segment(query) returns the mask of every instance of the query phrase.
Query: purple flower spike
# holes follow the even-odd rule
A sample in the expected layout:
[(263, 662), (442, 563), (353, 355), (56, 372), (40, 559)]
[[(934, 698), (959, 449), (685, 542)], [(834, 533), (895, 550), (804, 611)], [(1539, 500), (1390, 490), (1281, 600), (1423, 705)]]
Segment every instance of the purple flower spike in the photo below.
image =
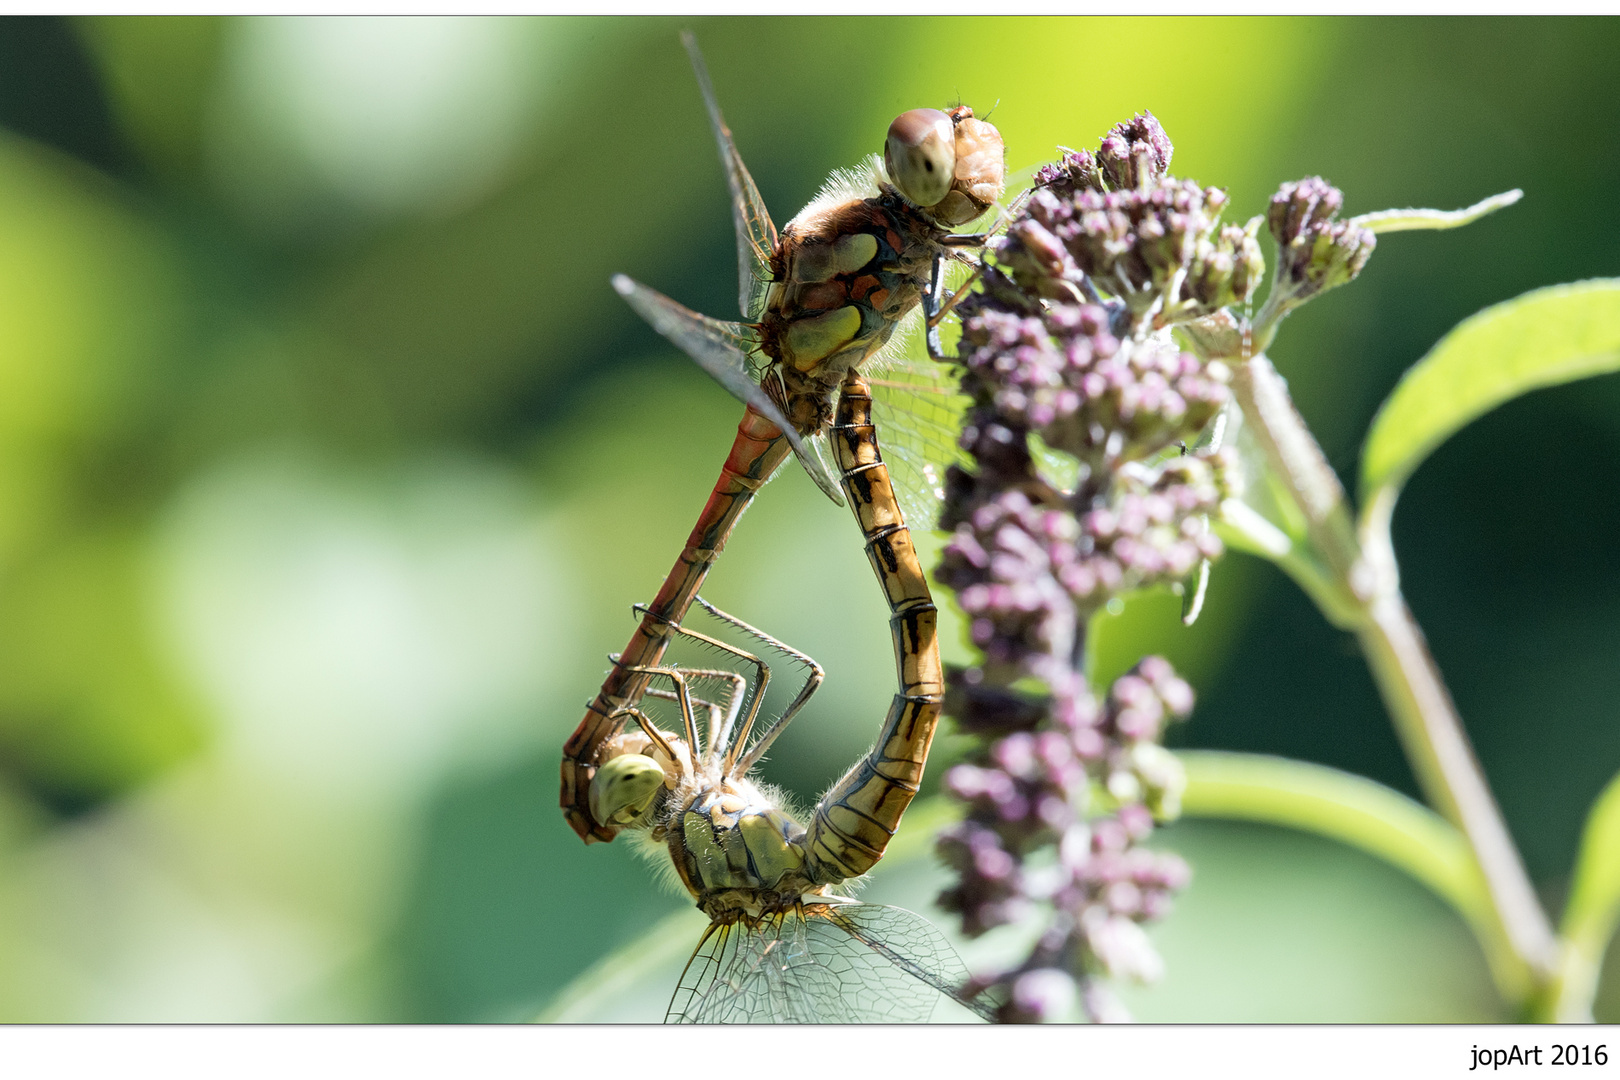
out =
[[(955, 593), (981, 657), (975, 667), (949, 673), (947, 709), (981, 746), (945, 776), (945, 790), (965, 807), (965, 820), (940, 835), (939, 852), (958, 877), (939, 900), (972, 936), (1008, 923), (1041, 920), (1030, 956), (1012, 969), (978, 975), (970, 987), (992, 992), (1004, 1022), (1047, 1022), (1082, 1014), (1100, 1023), (1128, 1019), (1105, 979), (1152, 979), (1162, 967), (1141, 925), (1165, 915), (1190, 876), (1183, 860), (1145, 847), (1157, 823), (1175, 816), (1185, 780), (1179, 763), (1160, 743), (1166, 728), (1192, 711), (1193, 691), (1161, 657), (1147, 657), (1105, 689), (1089, 686), (1083, 668), (1088, 622), (1117, 596), (1154, 585), (1178, 586), (1222, 549), (1208, 522), (1238, 485), (1230, 451), (1189, 450), (1228, 403), (1229, 368), (1180, 348), (1171, 330), (1248, 299), (1263, 273), (1255, 219), (1242, 228), (1218, 224), (1226, 194), (1168, 176), (1172, 145), (1150, 113), (1114, 128), (1095, 155), (1071, 152), (1039, 173), (1036, 191), (984, 257), (979, 290), (962, 301), (961, 388), (971, 400), (959, 444), (971, 460), (947, 473), (943, 527), (952, 531), (935, 576)], [(1320, 199), (1297, 213), (1303, 231), (1322, 219)], [(1041, 848), (1056, 852), (1025, 869)]]

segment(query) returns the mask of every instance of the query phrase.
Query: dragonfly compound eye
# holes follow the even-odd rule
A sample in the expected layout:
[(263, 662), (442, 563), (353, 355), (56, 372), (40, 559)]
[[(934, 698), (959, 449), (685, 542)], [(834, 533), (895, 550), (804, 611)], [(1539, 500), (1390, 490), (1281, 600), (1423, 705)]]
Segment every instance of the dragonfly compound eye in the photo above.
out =
[(971, 109), (966, 106), (957, 106), (949, 115), (954, 124), (954, 174), (950, 192), (935, 205), (927, 208), (929, 215), (941, 225), (952, 228), (966, 224), (981, 215), (1002, 196), (1005, 184), (1005, 148), (999, 132), (993, 125), (973, 117)]
[(648, 812), (665, 778), (663, 770), (652, 758), (639, 754), (623, 754), (609, 760), (600, 767), (591, 781), (589, 792), (589, 806), (592, 814), (598, 823), (624, 826), (639, 824)]
[(885, 167), (896, 186), (907, 199), (921, 207), (930, 207), (943, 200), (951, 188), (956, 169), (956, 140), (953, 123), (947, 113), (934, 109), (914, 109), (900, 115), (890, 125), (885, 147)]

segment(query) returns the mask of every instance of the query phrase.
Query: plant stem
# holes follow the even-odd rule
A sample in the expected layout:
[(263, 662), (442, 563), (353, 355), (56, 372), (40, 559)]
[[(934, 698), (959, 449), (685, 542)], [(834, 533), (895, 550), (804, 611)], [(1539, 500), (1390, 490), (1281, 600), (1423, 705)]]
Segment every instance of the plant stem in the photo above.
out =
[(1289, 397), (1284, 381), (1264, 354), (1257, 354), (1235, 365), (1232, 386), (1247, 422), (1275, 472), (1304, 515), (1309, 535), (1326, 566), (1345, 584), (1352, 584), (1359, 556), (1344, 489)]
[(1402, 596), (1388, 528), (1394, 495), (1367, 508), (1358, 542), (1344, 489), (1289, 397), (1283, 380), (1263, 353), (1234, 364), (1233, 390), (1268, 462), (1305, 517), (1308, 538), (1322, 562), (1360, 611), (1354, 630), (1420, 786), (1429, 802), (1462, 831), (1479, 863), (1500, 931), (1521, 965), (1521, 976), (1499, 989), (1521, 1006), (1528, 1006), (1554, 979), (1558, 945), (1426, 643)]

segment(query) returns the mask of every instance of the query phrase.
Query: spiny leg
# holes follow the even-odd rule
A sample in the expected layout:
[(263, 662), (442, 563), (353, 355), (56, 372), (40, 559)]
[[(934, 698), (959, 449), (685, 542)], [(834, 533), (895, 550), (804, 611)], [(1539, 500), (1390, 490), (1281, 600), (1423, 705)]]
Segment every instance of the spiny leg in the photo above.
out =
[[(669, 624), (673, 633), (690, 638), (730, 654), (755, 667), (756, 676), (743, 725), (742, 732), (737, 741), (743, 741), (751, 727), (763, 702), (771, 677), (770, 667), (762, 658), (727, 642), (677, 624)], [(716, 756), (727, 747), (737, 710), (733, 709), (721, 731), (721, 735), (709, 749), (709, 754)], [(693, 598), (713, 615), (749, 631), (753, 628), (714, 608), (700, 597)], [(808, 659), (783, 645), (783, 651), (797, 658)], [(778, 645), (766, 635), (762, 639)], [(636, 605), (637, 610), (646, 610)]]
[[(728, 669), (707, 669), (683, 668), (688, 680), (712, 679), (731, 683), (723, 703), (692, 695), (692, 704), (707, 710), (710, 720), (708, 731), (708, 754), (713, 755), (724, 740), (736, 718), (749, 689), (748, 681), (742, 674)], [(649, 688), (646, 695), (666, 700), (678, 701), (678, 695), (671, 691)]]
[(738, 423), (735, 439), (704, 507), (651, 606), (654, 611), (642, 619), (597, 694), (590, 700), (577, 727), (565, 742), (559, 769), (559, 803), (570, 826), (585, 843), (611, 841), (621, 830), (596, 820), (587, 805), (592, 780), (603, 761), (604, 746), (624, 728), (624, 707), (636, 705), (647, 687), (648, 678), (629, 673), (628, 666), (660, 663), (668, 643), (670, 625), (681, 620), (740, 517), (761, 486), (793, 453), (781, 430), (758, 412), (749, 408)]
[[(926, 330), (925, 339), (927, 353), (933, 360), (942, 361), (955, 359), (944, 352), (939, 336), (939, 327), (943, 319), (969, 292), (982, 272), (982, 267), (975, 267), (967, 281), (957, 288), (948, 299), (944, 298), (945, 284), (945, 267), (949, 260), (945, 254), (937, 254), (933, 261), (929, 287), (923, 297)], [(950, 236), (944, 242), (951, 246), (982, 246), (988, 234), (976, 234), (971, 236)]]
[(757, 709), (751, 710), (747, 723), (727, 751), (724, 775), (744, 775), (755, 766), (773, 741), (805, 705), (824, 680), (825, 670), (809, 656), (761, 630), (717, 608), (699, 596), (694, 600), (714, 617), (730, 624), (801, 663), (807, 670), (807, 676), (799, 692), (783, 712), (759, 737), (741, 760), (737, 761), (737, 752), (744, 747)]
[[(926, 329), (925, 344), (929, 358), (942, 361), (957, 359), (944, 353), (938, 334), (938, 328), (942, 320), (968, 293), (983, 271), (982, 262), (975, 267), (970, 277), (956, 289), (948, 300), (944, 298), (944, 267), (949, 260), (962, 258), (954, 252), (936, 254), (931, 270), (930, 286), (923, 298)], [(983, 249), (990, 239), (1003, 231), (1029, 198), (1033, 188), (1020, 194), (1010, 206), (1001, 210), (989, 228), (977, 233), (947, 235), (940, 240), (940, 246), (949, 249)]]
[(676, 688), (678, 701), (688, 744), (696, 754), (700, 751), (702, 744), (698, 738), (692, 700), (686, 681), (686, 672), (678, 668), (665, 666), (631, 667), (633, 673), (669, 677)]
[(612, 718), (627, 716), (633, 718), (641, 729), (669, 760), (679, 763), (684, 759), (649, 717), (635, 706), (626, 706), (612, 714)]
[[(686, 761), (689, 766), (698, 749), (698, 744), (691, 742), (695, 734), (695, 725), (689, 721), (686, 727), (691, 753), (683, 757), (678, 755), (654, 721), (634, 704), (628, 704), (614, 711), (608, 719), (626, 716), (633, 718), (646, 735), (674, 762)], [(626, 664), (620, 654), (609, 654), (609, 663), (628, 674), (669, 675), (671, 668)], [(654, 688), (649, 685), (641, 692), (640, 697), (650, 697), (683, 703), (683, 697), (679, 693)], [(685, 703), (687, 708), (692, 704), (703, 705), (713, 715), (714, 703), (695, 697)], [(709, 672), (687, 671), (688, 675), (703, 675)], [(742, 678), (731, 671), (717, 674)], [(677, 631), (679, 625), (666, 623)], [(636, 605), (642, 612), (644, 607)]]

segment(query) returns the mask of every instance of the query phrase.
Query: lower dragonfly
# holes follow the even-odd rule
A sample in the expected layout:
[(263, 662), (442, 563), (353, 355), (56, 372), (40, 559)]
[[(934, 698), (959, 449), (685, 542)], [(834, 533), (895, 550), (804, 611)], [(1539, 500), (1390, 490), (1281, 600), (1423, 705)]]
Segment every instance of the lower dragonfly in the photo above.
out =
[[(903, 909), (855, 902), (835, 891), (879, 862), (920, 782), (942, 703), (943, 685), (936, 640), (936, 611), (878, 446), (867, 385), (854, 371), (843, 379), (831, 439), (843, 489), (866, 539), (866, 550), (890, 606), (899, 685), (876, 743), (819, 801), (803, 827), (748, 777), (772, 743), (821, 683), (821, 670), (808, 657), (698, 599), (713, 614), (800, 661), (811, 671), (802, 689), (776, 720), (752, 735), (770, 669), (757, 656), (677, 624), (670, 631), (731, 653), (756, 668), (757, 685), (751, 695), (735, 671), (643, 666), (637, 674), (669, 680), (673, 690), (651, 689), (648, 694), (679, 702), (683, 733), (663, 732), (638, 706), (625, 709), (639, 727), (610, 737), (609, 756), (592, 778), (587, 801), (596, 820), (637, 831), (667, 853), (682, 883), (711, 922), (682, 975), (665, 1020), (674, 1022), (920, 1022), (928, 1019), (942, 994), (989, 1019), (992, 1006), (960, 996), (968, 973), (942, 934), (924, 919)], [(733, 683), (723, 703), (693, 697), (691, 683), (726, 678)], [(700, 737), (695, 715), (700, 705), (708, 711), (707, 735)]]
[[(621, 275), (613, 283), (634, 309), (747, 405), (729, 456), (685, 547), (565, 747), (560, 772), (560, 803), (569, 824), (585, 842), (612, 841), (621, 827), (594, 814), (587, 798), (598, 769), (612, 756), (611, 745), (651, 683), (654, 670), (736, 522), (759, 489), (793, 453), (829, 498), (844, 501), (809, 437), (823, 433), (833, 416), (833, 398), (846, 375), (878, 360), (901, 320), (927, 301), (930, 352), (937, 351), (933, 328), (947, 306), (940, 303), (944, 267), (961, 249), (982, 245), (985, 236), (951, 232), (986, 214), (1005, 191), (1005, 154), (1000, 134), (966, 107), (910, 110), (891, 123), (882, 160), (834, 177), (779, 235), (732, 141), (695, 42), (682, 34), (703, 94), (731, 193), (739, 264), (739, 306), (748, 323), (724, 322), (695, 312)], [(901, 366), (894, 379), (938, 392), (939, 374)], [(932, 439), (949, 459), (953, 438)], [(923, 467), (923, 478), (937, 493), (939, 478)]]

